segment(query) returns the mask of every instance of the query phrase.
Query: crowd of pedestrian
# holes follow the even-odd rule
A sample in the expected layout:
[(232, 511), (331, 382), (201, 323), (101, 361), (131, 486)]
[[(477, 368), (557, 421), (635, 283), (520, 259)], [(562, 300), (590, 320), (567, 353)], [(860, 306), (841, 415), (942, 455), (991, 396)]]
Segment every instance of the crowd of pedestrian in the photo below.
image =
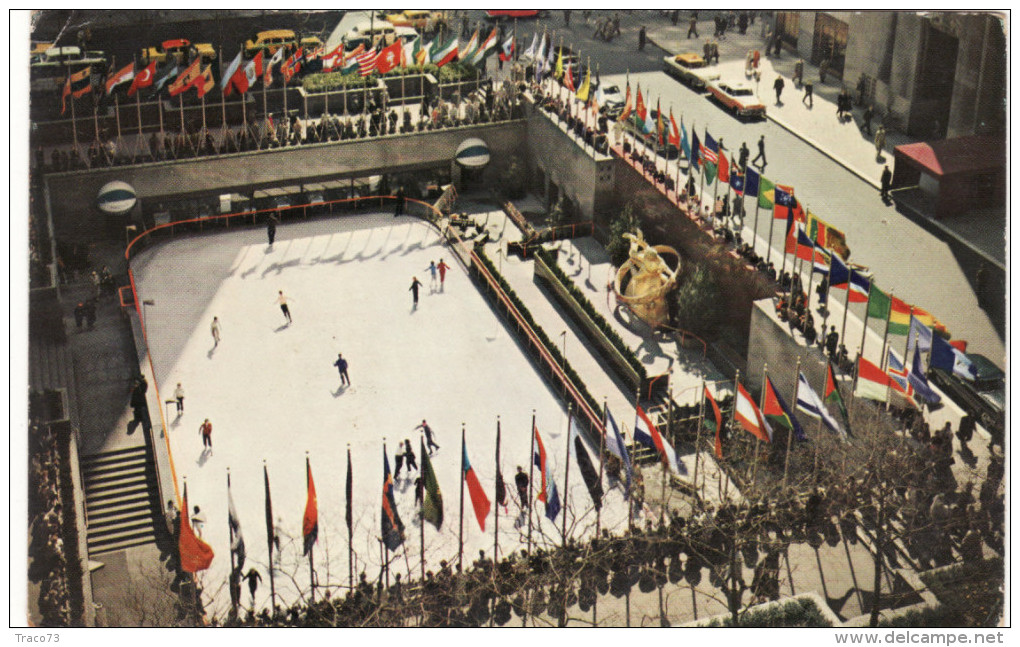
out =
[(63, 529), (65, 524), (64, 501), (60, 484), (61, 460), (56, 438), (49, 426), (33, 420), (29, 426), (29, 530), (30, 534), (29, 557), (29, 579), (39, 584), (38, 608), (42, 626), (56, 627), (70, 625), (69, 593)]

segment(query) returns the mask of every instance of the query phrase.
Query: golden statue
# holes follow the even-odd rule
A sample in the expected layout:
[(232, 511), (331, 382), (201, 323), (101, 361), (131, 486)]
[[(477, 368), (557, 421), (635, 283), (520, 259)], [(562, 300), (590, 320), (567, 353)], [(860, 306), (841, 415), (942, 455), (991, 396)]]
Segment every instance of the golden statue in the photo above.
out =
[[(618, 302), (624, 304), (641, 320), (656, 328), (668, 322), (668, 308), (665, 296), (676, 287), (679, 268), (679, 255), (673, 247), (662, 245), (651, 246), (647, 243), (640, 231), (636, 235), (629, 233), (622, 234), (630, 243), (629, 259), (618, 270), (613, 288)], [(665, 261), (664, 256), (671, 256), (675, 261), (673, 268)]]

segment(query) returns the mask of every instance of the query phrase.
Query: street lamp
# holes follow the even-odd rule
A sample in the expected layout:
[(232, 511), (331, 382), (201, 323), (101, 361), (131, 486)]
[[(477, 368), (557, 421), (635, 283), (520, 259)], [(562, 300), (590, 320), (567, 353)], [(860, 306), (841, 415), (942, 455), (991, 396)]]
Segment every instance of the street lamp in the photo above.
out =
[(565, 348), (566, 337), (567, 331), (565, 330), (561, 332), (562, 342), (562, 352), (561, 369), (565, 371), (565, 365), (566, 361)]

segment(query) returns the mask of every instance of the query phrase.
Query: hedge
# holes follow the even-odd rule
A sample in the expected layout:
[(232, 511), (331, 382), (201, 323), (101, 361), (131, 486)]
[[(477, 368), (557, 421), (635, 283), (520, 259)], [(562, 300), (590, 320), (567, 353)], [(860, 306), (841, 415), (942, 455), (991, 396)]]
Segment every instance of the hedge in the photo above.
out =
[(647, 379), (647, 372), (644, 366), (633, 352), (619, 335), (594, 307), (584, 294), (565, 273), (548, 250), (540, 248), (534, 254), (542, 259), (573, 298), (581, 307), (596, 325), (602, 333), (612, 344), (639, 376), (642, 381)]
[(495, 279), (510, 301), (514, 305), (553, 358), (563, 369), (567, 376), (593, 411), (601, 411), (602, 405), (597, 402), (587, 389), (580, 377), (562, 355), (543, 330), (535, 321), (530, 312), (499, 272), (485, 253), (483, 245), (476, 243), (474, 249), (475, 253)]
[[(335, 73), (313, 73), (302, 77), (302, 85), (306, 92), (313, 93), (350, 88), (360, 89), (365, 87), (374, 88), (380, 75), (374, 73), (364, 77), (357, 73), (343, 74)], [(407, 75), (431, 74), (438, 79), (440, 83), (448, 83), (474, 80), (480, 77), (480, 72), (475, 66), (460, 62), (453, 62), (441, 68), (431, 65), (424, 66), (424, 70), (417, 67), (406, 69)], [(381, 77), (398, 78), (405, 74), (405, 69), (397, 67)]]
[[(812, 627), (816, 628), (832, 626), (831, 622), (823, 615), (811, 598), (792, 599), (784, 604), (770, 607), (765, 609), (751, 610), (738, 618), (737, 627), (766, 628)], [(706, 625), (706, 627), (733, 627), (732, 616), (727, 616), (724, 620), (716, 619)]]

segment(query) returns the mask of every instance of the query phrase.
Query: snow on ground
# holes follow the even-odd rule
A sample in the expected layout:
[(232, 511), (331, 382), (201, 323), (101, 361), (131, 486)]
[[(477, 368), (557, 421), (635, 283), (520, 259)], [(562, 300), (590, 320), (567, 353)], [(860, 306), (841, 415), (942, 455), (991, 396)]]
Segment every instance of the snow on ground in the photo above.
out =
[[(379, 576), (383, 438), (393, 469), (397, 442), (407, 438), (419, 455), (418, 423), (427, 418), (441, 447), (432, 458), (446, 508), (442, 530), (425, 526), (426, 569), (437, 570), (440, 559), (457, 560), (461, 424), (465, 424), (469, 459), (492, 500), (497, 418), (502, 420), (502, 467), (510, 498), (509, 513), (500, 514), (500, 553), (521, 548), (527, 525), (514, 529), (517, 510), (513, 477), (517, 464), (527, 468), (532, 408), (563, 498), (567, 413), (432, 227), (417, 219), (386, 214), (359, 215), (281, 225), (274, 247), (267, 247), (264, 229), (236, 229), (179, 238), (144, 251), (132, 263), (140, 299), (155, 301), (144, 314), (160, 397), (169, 400), (178, 381), (186, 391), (184, 416), (167, 419), (178, 484), (187, 482), (190, 504), (200, 506), (206, 519), (201, 534), (217, 554), (210, 569), (201, 574), (209, 612), (222, 616), (230, 606), (226, 583), (230, 565), (227, 513), (227, 471), (249, 558), (264, 578), (255, 600), (260, 608), (270, 602), (262, 464), (267, 466), (282, 550), (275, 583), (281, 601), (288, 604), (309, 593), (309, 569), (302, 552), (301, 527), (306, 500), (305, 457), (309, 457), (318, 496), (319, 538), (314, 555), (319, 597), (328, 588), (338, 595), (348, 581), (344, 488), (348, 444), (353, 458), (355, 579), (364, 570), (371, 582)], [(419, 575), (420, 555), (413, 482), (403, 471), (394, 492), (408, 539), (391, 559), (391, 571)], [(574, 460), (569, 478), (571, 536), (593, 532), (594, 512)], [(493, 514), (482, 534), (467, 501), (464, 520), (465, 561), (470, 565), (480, 550), (493, 553)], [(603, 527), (626, 524), (626, 505), (618, 488), (608, 494)], [(536, 541), (561, 542), (560, 523), (538, 522), (544, 507), (539, 503), (534, 513)], [(444, 290), (432, 287), (427, 266), (443, 257), (451, 267)], [(339, 351), (350, 361), (351, 388), (343, 389), (333, 364)], [(206, 417), (213, 423), (213, 452), (204, 453), (198, 427)], [(276, 302), (279, 289), (288, 297), (294, 322), (288, 326)], [(424, 284), (418, 309), (413, 308), (409, 286), (414, 275)], [(215, 348), (209, 326), (214, 315), (222, 321), (222, 341)]]

